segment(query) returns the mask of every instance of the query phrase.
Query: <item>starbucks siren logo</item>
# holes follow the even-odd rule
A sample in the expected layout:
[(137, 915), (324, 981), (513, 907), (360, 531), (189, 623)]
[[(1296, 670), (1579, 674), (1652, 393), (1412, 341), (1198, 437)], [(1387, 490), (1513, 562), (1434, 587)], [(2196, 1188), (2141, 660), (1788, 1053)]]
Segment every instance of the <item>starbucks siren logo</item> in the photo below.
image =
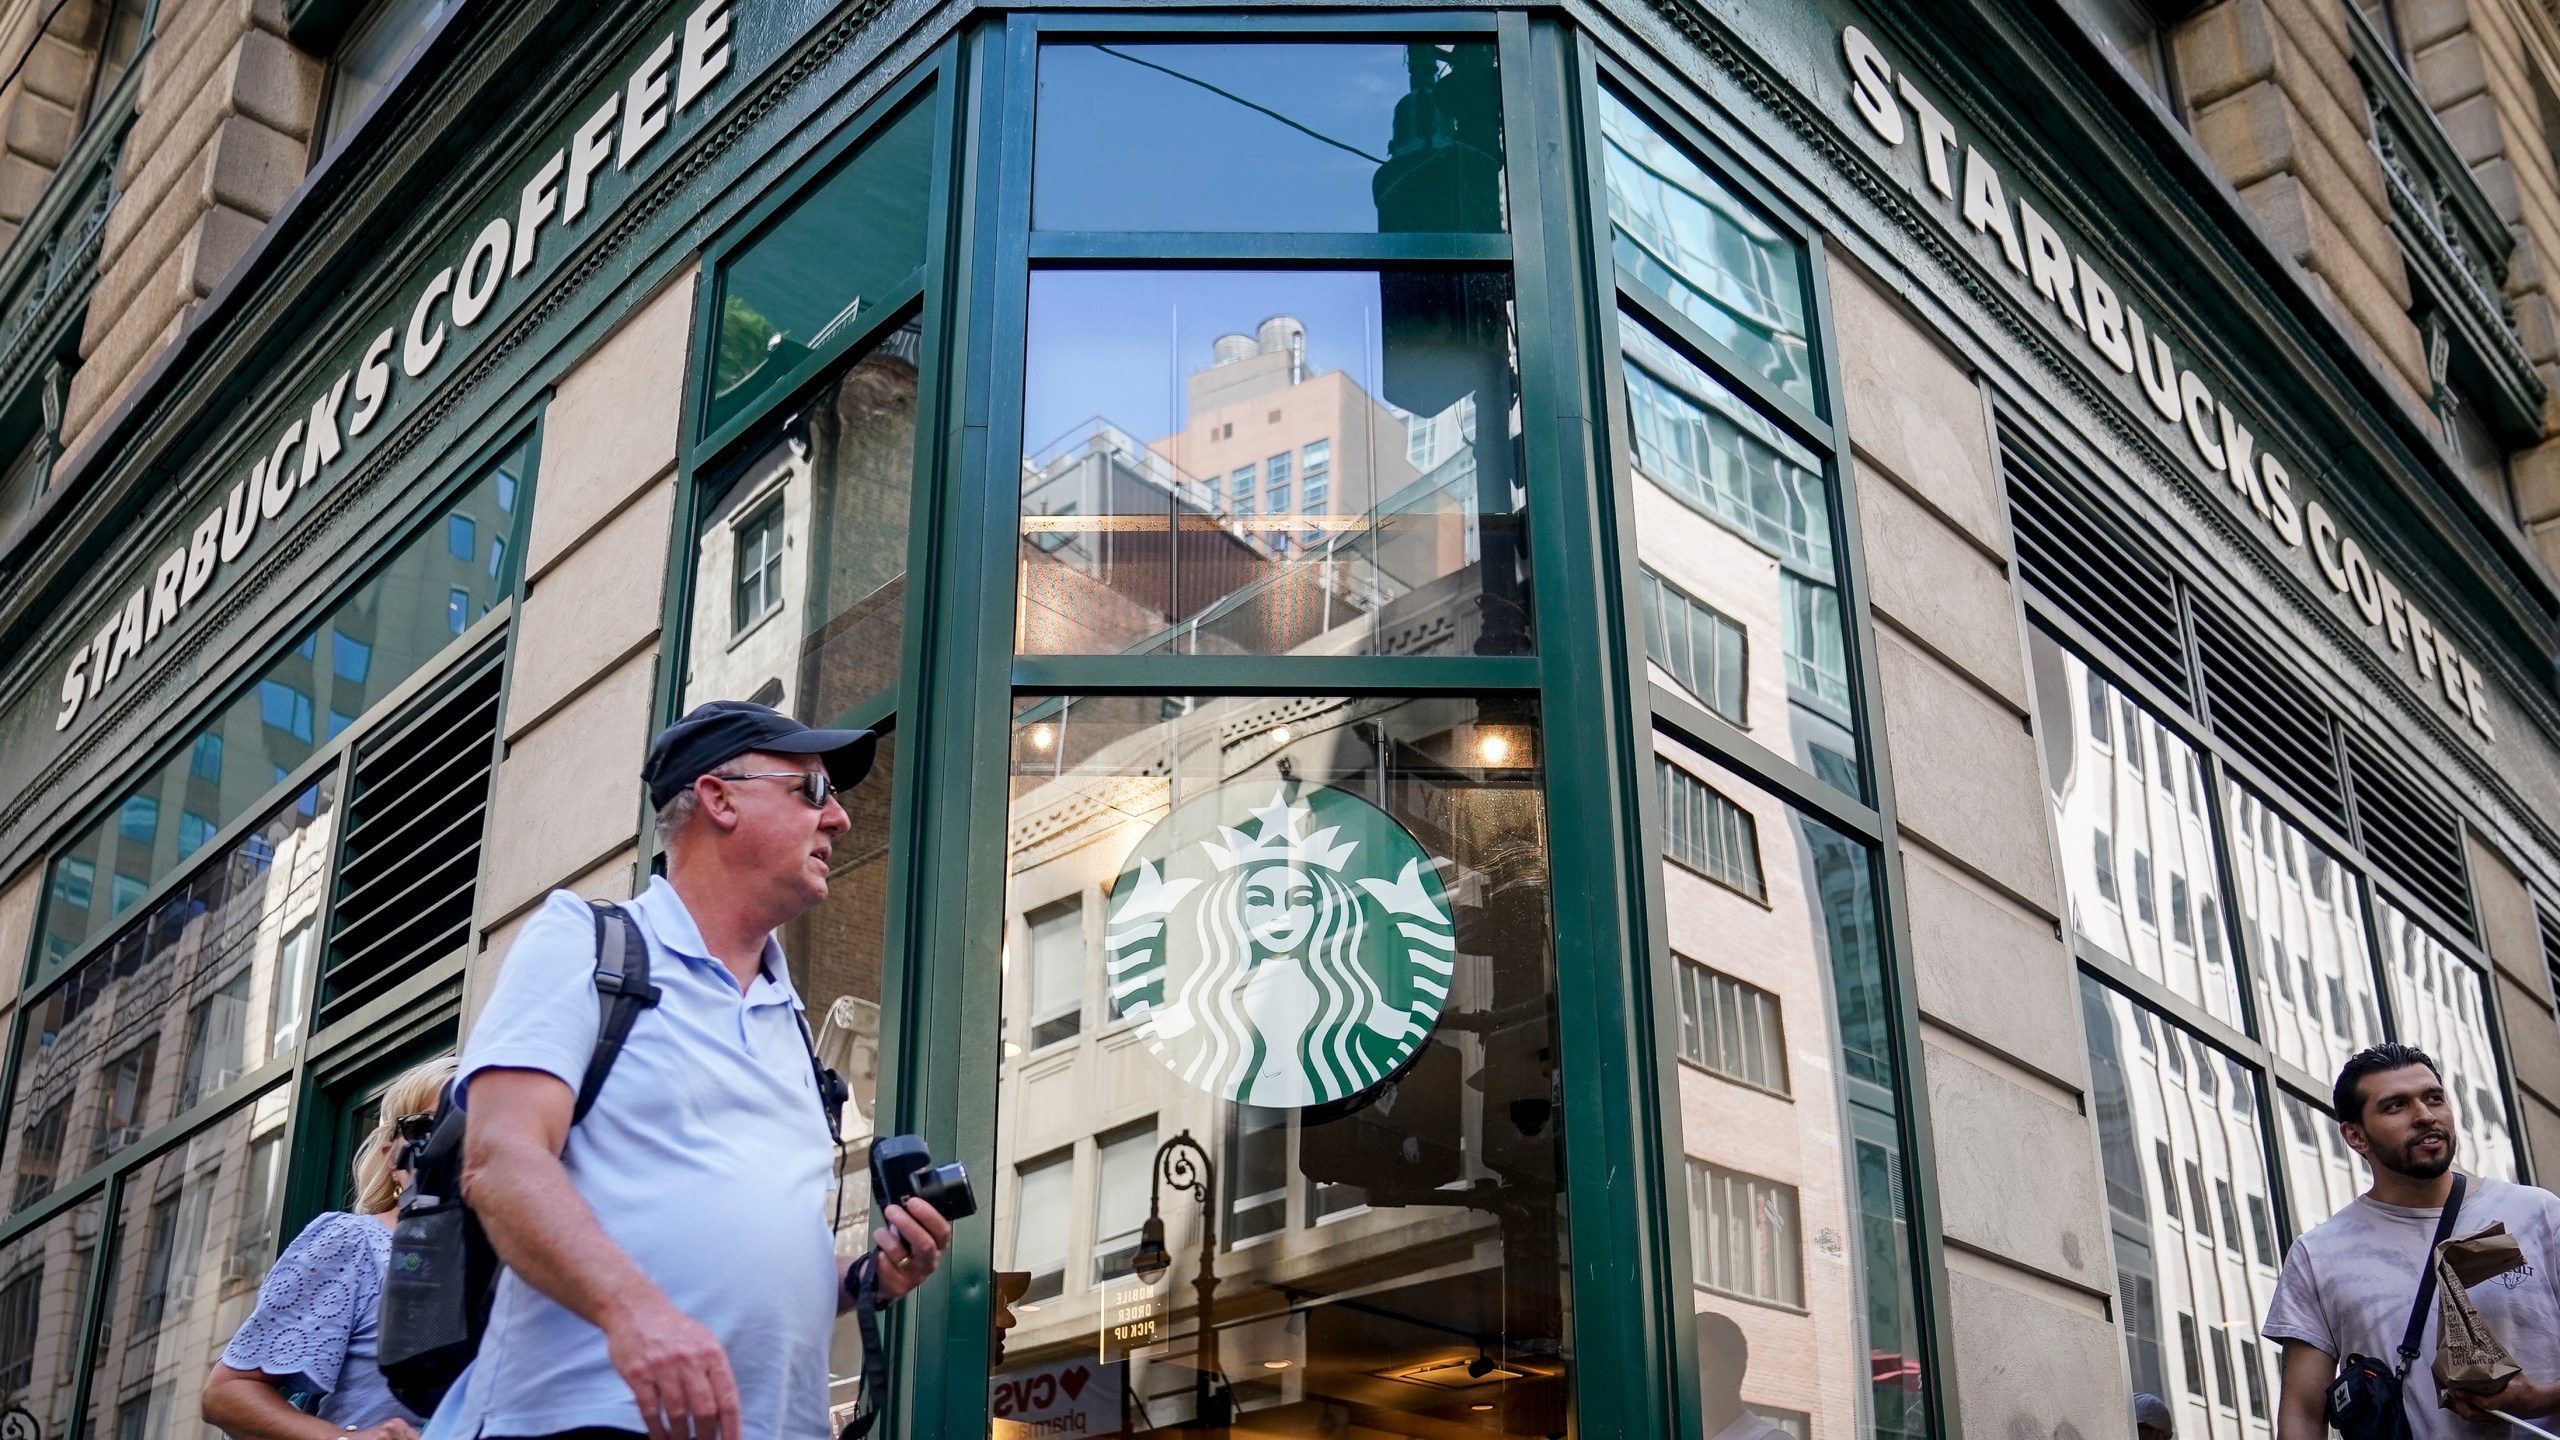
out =
[(1256, 807), (1242, 786), (1227, 787), (1177, 806), (1142, 839), (1112, 889), (1106, 940), (1111, 993), (1156, 1056), (1184, 1081), (1228, 1100), (1280, 1109), (1339, 1101), (1380, 1083), (1419, 1050), (1440, 1017), (1454, 973), (1454, 928), (1435, 864), (1409, 832), (1370, 802), (1341, 789), (1289, 782)]

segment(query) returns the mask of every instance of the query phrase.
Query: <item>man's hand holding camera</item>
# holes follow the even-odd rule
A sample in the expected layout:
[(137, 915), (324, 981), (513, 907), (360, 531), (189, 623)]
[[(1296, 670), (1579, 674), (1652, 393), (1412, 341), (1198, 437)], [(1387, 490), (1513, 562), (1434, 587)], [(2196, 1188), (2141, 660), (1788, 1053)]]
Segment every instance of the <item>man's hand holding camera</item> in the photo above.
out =
[(874, 1286), (879, 1300), (884, 1303), (899, 1299), (925, 1281), (939, 1266), (951, 1237), (951, 1226), (930, 1203), (919, 1197), (890, 1204), (883, 1213), (888, 1223), (875, 1230), (872, 1237), (877, 1257)]

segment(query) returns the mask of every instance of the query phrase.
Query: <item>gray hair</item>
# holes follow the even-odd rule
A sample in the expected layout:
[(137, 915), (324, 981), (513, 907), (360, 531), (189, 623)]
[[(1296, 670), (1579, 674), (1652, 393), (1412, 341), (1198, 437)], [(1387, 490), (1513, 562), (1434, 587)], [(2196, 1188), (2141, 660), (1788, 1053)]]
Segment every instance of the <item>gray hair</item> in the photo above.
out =
[(699, 800), (696, 792), (689, 786), (669, 798), (656, 812), (655, 825), (657, 843), (661, 850), (668, 848), (673, 840), (699, 813)]

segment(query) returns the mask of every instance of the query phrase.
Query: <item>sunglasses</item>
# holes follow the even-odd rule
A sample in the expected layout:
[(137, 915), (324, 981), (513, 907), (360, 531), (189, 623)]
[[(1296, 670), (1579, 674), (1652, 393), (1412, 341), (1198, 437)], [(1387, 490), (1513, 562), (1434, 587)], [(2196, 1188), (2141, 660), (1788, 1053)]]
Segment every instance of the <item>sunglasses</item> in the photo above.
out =
[(710, 778), (726, 781), (742, 781), (771, 778), (791, 780), (797, 784), (802, 798), (813, 808), (823, 808), (836, 790), (828, 771), (822, 766), (810, 771), (759, 772), (736, 774), (714, 774)]
[(396, 1134), (401, 1140), (414, 1143), (425, 1140), (431, 1134), (436, 1117), (431, 1111), (400, 1115), (394, 1123)]

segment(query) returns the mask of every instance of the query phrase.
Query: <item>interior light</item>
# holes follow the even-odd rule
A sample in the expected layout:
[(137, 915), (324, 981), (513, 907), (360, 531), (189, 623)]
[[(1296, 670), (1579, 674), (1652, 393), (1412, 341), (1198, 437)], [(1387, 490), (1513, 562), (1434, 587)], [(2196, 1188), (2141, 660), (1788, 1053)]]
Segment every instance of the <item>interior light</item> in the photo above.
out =
[(1489, 1403), (1478, 1403), (1470, 1406), (1470, 1410), (1478, 1412), (1487, 1412), (1493, 1410), (1494, 1406)]
[(1274, 1370), (1282, 1370), (1290, 1367), (1291, 1362), (1285, 1359), (1276, 1359), (1263, 1362), (1264, 1368)]
[(1012, 1058), (1018, 1056), (1021, 1052), (1021, 1048), (1017, 1041), (1006, 1040), (1003, 1045), (1003, 1052), (1006, 1058)]
[(1269, 732), (1271, 740), (1277, 745), (1285, 745), (1289, 743), (1292, 737), (1291, 728), (1284, 724), (1276, 726)]
[(1034, 750), (1045, 754), (1054, 747), (1056, 740), (1055, 730), (1051, 725), (1043, 723), (1033, 726), (1029, 733), (1029, 740)]
[(1479, 732), (1476, 749), (1479, 761), (1482, 765), (1497, 767), (1508, 765), (1511, 761), (1514, 753), (1514, 742), (1506, 732), (1498, 729), (1489, 729)]

